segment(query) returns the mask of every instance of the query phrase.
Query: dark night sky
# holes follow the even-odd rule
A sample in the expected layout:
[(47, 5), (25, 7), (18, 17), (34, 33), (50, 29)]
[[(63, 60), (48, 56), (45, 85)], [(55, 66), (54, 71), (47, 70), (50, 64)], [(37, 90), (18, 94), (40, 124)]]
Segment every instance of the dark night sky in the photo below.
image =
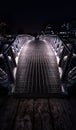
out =
[(16, 2), (15, 0), (15, 2), (12, 0), (9, 1), (5, 3), (4, 0), (2, 3), (1, 1), (0, 8), (0, 22), (6, 22), (11, 25), (15, 29), (19, 29), (23, 28), (27, 32), (33, 31), (31, 32), (37, 31), (42, 29), (42, 26), (48, 23), (59, 24), (62, 22), (66, 21), (67, 20), (76, 20), (76, 4), (73, 0), (69, 1), (65, 0), (67, 1), (61, 0), (62, 1), (55, 0), (57, 1), (53, 0), (50, 0), (50, 2), (48, 1), (42, 1), (42, 2), (37, 0), (34, 2), (35, 1), (30, 2), (30, 1), (25, 2), (21, 1)]

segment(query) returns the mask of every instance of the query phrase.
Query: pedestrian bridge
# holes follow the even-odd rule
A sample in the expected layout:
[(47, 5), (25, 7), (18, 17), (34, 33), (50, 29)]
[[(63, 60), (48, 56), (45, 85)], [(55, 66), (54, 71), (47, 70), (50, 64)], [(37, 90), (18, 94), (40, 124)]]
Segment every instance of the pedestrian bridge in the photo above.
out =
[[(76, 86), (74, 87), (76, 80), (75, 81), (76, 75), (76, 61), (75, 63), (76, 55), (75, 57), (76, 51), (75, 46), (73, 43), (69, 45), (68, 45), (64, 43), (65, 41), (62, 42), (58, 36), (45, 35), (35, 39), (35, 38), (29, 35), (23, 36), (17, 36), (16, 39), (9, 38), (1, 39), (0, 46), (0, 129), (3, 130), (76, 130), (76, 99), (68, 94), (69, 95), (64, 95), (65, 91), (63, 93), (62, 86), (63, 86), (65, 90), (71, 88), (70, 93), (76, 94), (75, 90)], [(62, 71), (62, 75), (60, 75), (59, 67), (61, 67)], [(72, 44), (73, 48), (72, 50), (71, 46)]]

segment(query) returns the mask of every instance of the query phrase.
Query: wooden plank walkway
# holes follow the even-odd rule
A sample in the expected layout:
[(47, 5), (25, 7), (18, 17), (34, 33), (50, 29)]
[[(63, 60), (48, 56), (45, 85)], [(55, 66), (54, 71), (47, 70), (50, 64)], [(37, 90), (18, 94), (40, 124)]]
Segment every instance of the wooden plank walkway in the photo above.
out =
[(55, 98), (45, 99), (41, 98), (37, 99), (20, 99), (11, 97), (7, 97), (6, 99), (5, 97), (5, 103), (2, 104), (1, 102), (0, 107), (0, 130), (69, 130), (76, 130), (76, 110), (75, 103), (76, 105), (76, 100), (72, 99), (59, 99)]
[(61, 93), (60, 79), (58, 69), (55, 55), (52, 49), (49, 44), (43, 41), (32, 41), (27, 44), (24, 45), (19, 57), (19, 61), (18, 66), (16, 80), (16, 86), (15, 91), (16, 95), (18, 94), (20, 95), (21, 93), (23, 97), (23, 95), (26, 97), (42, 97), (40, 96), (44, 97), (51, 96), (51, 94)]

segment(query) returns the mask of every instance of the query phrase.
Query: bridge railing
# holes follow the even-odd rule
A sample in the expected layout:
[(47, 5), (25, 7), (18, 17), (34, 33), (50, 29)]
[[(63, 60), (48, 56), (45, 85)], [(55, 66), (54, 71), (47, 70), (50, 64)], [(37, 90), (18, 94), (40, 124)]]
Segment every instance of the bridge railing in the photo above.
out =
[(14, 77), (12, 72), (12, 68), (10, 63), (9, 56), (10, 56), (12, 62), (14, 67), (16, 67), (16, 63), (13, 52), (12, 47), (12, 43), (14, 42), (15, 38), (16, 37), (10, 36), (12, 37), (8, 37), (2, 38), (0, 40), (0, 55), (2, 55), (4, 60), (5, 70), (8, 75), (9, 80), (11, 83), (14, 82)]
[(74, 52), (74, 48), (73, 44), (68, 40), (70, 39), (64, 39), (60, 37), (60, 38), (62, 41), (63, 50), (62, 51), (60, 55), (59, 68), (60, 66), (63, 70), (62, 79), (62, 81), (66, 80), (69, 70), (70, 72), (71, 67), (71, 63)]
[(16, 63), (15, 59), (18, 54), (18, 53), (20, 50), (20, 49), (23, 45), (24, 44), (29, 40), (33, 40), (35, 38), (33, 36), (26, 34), (22, 35), (14, 36), (10, 36), (12, 35), (4, 37), (0, 39), (0, 55), (3, 55), (4, 60), (5, 64), (5, 68), (9, 78), (9, 81), (14, 82), (14, 77), (12, 72), (12, 68), (9, 60), (9, 55), (10, 57), (14, 67), (16, 67)]
[(23, 45), (26, 44), (27, 41), (30, 40), (34, 40), (34, 37), (30, 35), (26, 34), (22, 35), (18, 35), (13, 43), (13, 47), (16, 55), (17, 57), (18, 53)]

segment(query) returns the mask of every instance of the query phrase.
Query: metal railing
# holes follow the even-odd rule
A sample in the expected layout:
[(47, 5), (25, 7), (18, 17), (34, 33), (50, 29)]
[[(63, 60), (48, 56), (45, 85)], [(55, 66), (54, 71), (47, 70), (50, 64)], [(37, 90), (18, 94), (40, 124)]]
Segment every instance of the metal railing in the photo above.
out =
[[(60, 57), (59, 66), (62, 67), (64, 56), (66, 56), (66, 51), (67, 53), (67, 59), (63, 69), (62, 80), (61, 78), (62, 81), (66, 80), (68, 73), (70, 69), (72, 57), (73, 56), (73, 52), (74, 48), (73, 49), (73, 44), (70, 44), (72, 43), (68, 40), (70, 39), (64, 39), (60, 37), (59, 37), (62, 41), (63, 49)], [(69, 43), (69, 47), (68, 45)]]
[(12, 47), (11, 48), (13, 41), (14, 43), (15, 37), (11, 37), (13, 36), (9, 37), (1, 38), (0, 41), (1, 44), (0, 45), (1, 47), (0, 54), (3, 54), (4, 61), (5, 67), (5, 69), (8, 75), (9, 81), (10, 83), (14, 83), (14, 78), (11, 65), (9, 59), (8, 55), (9, 57), (9, 53), (11, 58), (11, 59), (14, 66), (15, 67), (16, 67), (16, 63), (13, 52)]

